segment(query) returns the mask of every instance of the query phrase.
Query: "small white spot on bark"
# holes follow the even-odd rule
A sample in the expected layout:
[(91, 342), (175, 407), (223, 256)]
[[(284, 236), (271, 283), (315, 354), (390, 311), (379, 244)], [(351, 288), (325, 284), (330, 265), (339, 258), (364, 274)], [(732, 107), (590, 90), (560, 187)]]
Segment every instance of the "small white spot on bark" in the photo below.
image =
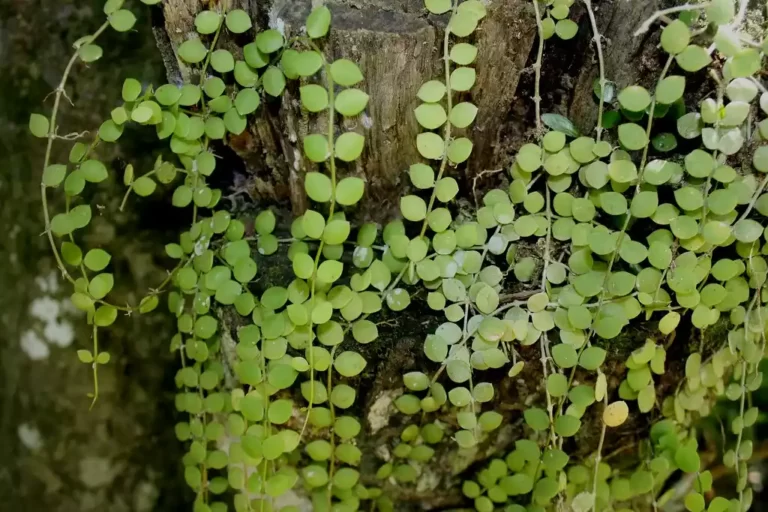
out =
[(294, 148), (294, 160), (293, 164), (295, 171), (299, 171), (301, 167), (301, 153), (298, 149)]
[(26, 423), (22, 423), (17, 427), (18, 437), (23, 445), (30, 450), (35, 451), (41, 448), (43, 444), (40, 432), (35, 426)]
[(389, 424), (390, 411), (394, 399), (401, 394), (402, 389), (397, 389), (395, 390), (389, 390), (384, 392), (379, 395), (370, 408), (367, 418), (372, 432), (374, 434)]
[(50, 353), (50, 350), (48, 346), (35, 332), (30, 330), (26, 332), (22, 335), (20, 344), (23, 351), (33, 360), (43, 360), (49, 357)]
[(361, 116), (361, 123), (366, 129), (370, 129), (373, 125), (373, 119), (365, 112), (363, 112)]
[(285, 21), (278, 16), (279, 12), (277, 5), (270, 10), (269, 15), (269, 27), (278, 31), (285, 37)]

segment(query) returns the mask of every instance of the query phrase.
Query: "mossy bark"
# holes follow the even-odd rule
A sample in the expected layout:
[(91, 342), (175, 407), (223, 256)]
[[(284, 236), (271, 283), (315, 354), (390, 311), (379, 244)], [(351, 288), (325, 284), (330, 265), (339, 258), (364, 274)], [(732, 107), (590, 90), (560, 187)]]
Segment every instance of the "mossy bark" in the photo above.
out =
[[(89, 370), (76, 361), (73, 350), (90, 344), (81, 319), (63, 307), (67, 292), (55, 272), (42, 232), (43, 224), (38, 200), (42, 144), (27, 137), (26, 117), (56, 84), (72, 41), (96, 25), (102, 2), (6, 2), (0, 3), (1, 18), (14, 20), (5, 36), (11, 43), (0, 48), (6, 82), (2, 102), (1, 138), (11, 150), (1, 156), (5, 172), (0, 173), (1, 217), (5, 232), (2, 307), (2, 400), (0, 458), (0, 498), (13, 509), (66, 511), (179, 510), (192, 498), (179, 479), (182, 446), (173, 439), (173, 376), (177, 368), (167, 349), (172, 327), (161, 313), (140, 320), (122, 318), (103, 340), (114, 362), (101, 370), (102, 394), (94, 412), (88, 413)], [(447, 17), (427, 15), (420, 0), (343, 0), (328, 2), (334, 17), (333, 31), (323, 48), (331, 58), (347, 57), (359, 63), (366, 79), (362, 86), (372, 98), (365, 119), (345, 126), (365, 133), (368, 145), (360, 161), (340, 172), (366, 178), (368, 188), (357, 219), (384, 222), (397, 216), (398, 198), (409, 188), (403, 172), (419, 159), (413, 142), (419, 129), (412, 114), (420, 84), (441, 74), (441, 39)], [(462, 204), (471, 209), (484, 190), (506, 184), (506, 172), (489, 172), (508, 168), (518, 147), (532, 139), (534, 122), (532, 104), (536, 32), (531, 3), (521, 0), (493, 0), (474, 42), (478, 45), (477, 82), (468, 98), (480, 108), (477, 121), (467, 135), (476, 144), (470, 164), (450, 171), (462, 183)], [(228, 141), (237, 158), (228, 158), (223, 181), (249, 196), (244, 212), (272, 204), (289, 216), (304, 210), (303, 175), (314, 167), (301, 156), (300, 136), (317, 128), (300, 113), (295, 89), (289, 89), (281, 102), (268, 106), (244, 134)], [(422, 340), (442, 319), (415, 303), (407, 314), (385, 314), (377, 343), (363, 348), (370, 365), (356, 383), (359, 393), (354, 412), (367, 421), (358, 442), (363, 452), (362, 479), (373, 484), (376, 466), (386, 459), (407, 420), (390, 406), (402, 387), (400, 376), (411, 369), (436, 369), (422, 356)], [(544, 400), (538, 348), (521, 348), (521, 356), (529, 362), (523, 374), (511, 380), (502, 372), (486, 376), (498, 386), (495, 408), (506, 417), (501, 430), (473, 453), (458, 453), (453, 442), (445, 441), (417, 486), (386, 485), (388, 494), (410, 508), (448, 509), (463, 505), (458, 489), (462, 472), (474, 470), (476, 462), (504, 451), (522, 434), (522, 411), (526, 405)], [(181, 225), (160, 202), (146, 202), (133, 214), (119, 214), (117, 185), (94, 196), (93, 201), (106, 206), (90, 244), (109, 246), (119, 257), (117, 269), (126, 301), (163, 278), (162, 246)], [(105, 58), (88, 69), (78, 66), (69, 94), (78, 108), (65, 107), (63, 131), (94, 130), (115, 103), (123, 77), (132, 76), (153, 81), (157, 55), (145, 31), (111, 38)], [(588, 134), (596, 118), (592, 82), (597, 76), (592, 34), (580, 2), (572, 10), (581, 30), (572, 42), (547, 41), (541, 93), (545, 110), (570, 116)], [(622, 87), (638, 80), (651, 84), (659, 68), (656, 34), (633, 39), (631, 32), (660, 2), (605, 0), (593, 1), (606, 52), (606, 77)], [(208, 3), (195, 0), (167, 0), (150, 11), (159, 54), (171, 83), (194, 77), (177, 60), (174, 49), (193, 31), (194, 15)], [(220, 0), (251, 12), (260, 27), (279, 26), (295, 34), (309, 8), (309, 0)], [(623, 360), (653, 332), (652, 326), (640, 324), (606, 345), (609, 387), (614, 390), (625, 373)], [(646, 432), (649, 417), (637, 415), (607, 437), (605, 454), (632, 444)], [(570, 453), (582, 457), (594, 452), (600, 432), (596, 407), (585, 419), (585, 426), (567, 446)], [(659, 387), (659, 399), (675, 389), (689, 344), (678, 338), (670, 351), (669, 369)], [(136, 155), (149, 154), (149, 139), (132, 137), (120, 149), (104, 155), (113, 159), (116, 177), (120, 158), (135, 162)], [(50, 324), (79, 326), (71, 347), (60, 347), (45, 337)], [(258, 286), (286, 281), (290, 268), (270, 258), (261, 264), (265, 276)], [(46, 358), (30, 358), (30, 336), (33, 332), (49, 351)], [(31, 306), (43, 298), (56, 318), (31, 312)], [(519, 293), (539, 286), (510, 282), (508, 292)], [(236, 52), (243, 40), (222, 40), (224, 46)], [(60, 145), (55, 160), (65, 161), (67, 148)], [(621, 454), (633, 462), (632, 448)], [(222, 313), (235, 327), (235, 316)], [(541, 254), (540, 247), (529, 247), (530, 253)]]
[[(442, 77), (442, 42), (447, 16), (429, 16), (420, 0), (341, 0), (327, 2), (333, 16), (332, 31), (322, 48), (330, 58), (348, 58), (358, 63), (366, 79), (361, 86), (371, 97), (367, 110), (359, 119), (343, 121), (345, 130), (357, 130), (366, 136), (366, 150), (356, 163), (341, 167), (340, 174), (361, 176), (367, 181), (366, 194), (354, 220), (384, 222), (397, 217), (399, 198), (410, 189), (403, 171), (419, 160), (414, 141), (420, 130), (411, 111), (419, 104), (416, 93), (423, 82)], [(479, 46), (476, 84), (466, 99), (479, 107), (478, 119), (466, 135), (476, 144), (469, 164), (449, 171), (462, 185), (461, 205), (470, 211), (480, 195), (493, 186), (506, 186), (506, 173), (497, 172), (510, 166), (515, 150), (534, 136), (533, 85), (536, 33), (532, 3), (520, 0), (499, 0), (488, 3), (488, 14), (472, 41)], [(365, 419), (365, 429), (356, 442), (363, 451), (362, 478), (367, 484), (382, 485), (374, 477), (377, 466), (388, 460), (404, 426), (413, 420), (397, 413), (391, 403), (403, 390), (401, 377), (406, 371), (438, 369), (423, 356), (422, 341), (443, 320), (417, 303), (408, 314), (383, 314), (379, 340), (371, 346), (352, 345), (370, 361), (365, 371), (353, 384), (359, 393), (352, 413)], [(289, 87), (282, 99), (264, 109), (245, 133), (228, 141), (244, 165), (237, 189), (246, 192), (258, 206), (271, 205), (287, 215), (302, 213), (307, 206), (302, 176), (317, 167), (302, 156), (301, 137), (308, 133), (325, 130), (326, 119), (310, 120), (302, 114), (295, 89)], [(432, 462), (414, 485), (394, 485), (384, 481), (385, 491), (403, 507), (442, 509), (461, 506), (460, 481), (480, 461), (503, 454), (523, 432), (522, 412), (526, 406), (544, 401), (538, 345), (518, 349), (528, 363), (523, 373), (512, 380), (502, 370), (482, 375), (498, 389), (493, 407), (504, 415), (504, 426), (474, 451), (459, 451), (451, 440), (440, 445)], [(584, 134), (593, 130), (597, 110), (591, 85), (598, 75), (591, 29), (580, 2), (572, 9), (581, 31), (573, 41), (548, 40), (544, 57), (541, 90), (545, 112), (556, 112), (572, 118)], [(606, 77), (620, 87), (640, 80), (651, 84), (660, 69), (657, 34), (635, 39), (632, 34), (637, 25), (657, 8), (660, 2), (594, 1), (594, 5), (605, 53)], [(192, 20), (199, 7), (193, 0), (168, 1), (163, 8), (165, 32), (159, 37), (170, 77), (195, 78), (175, 57), (174, 49), (193, 29)], [(299, 31), (310, 8), (309, 0), (261, 2), (234, 0), (227, 7), (245, 9), (257, 22), (258, 28), (279, 27), (289, 36)], [(640, 323), (605, 345), (610, 389), (615, 389), (626, 372), (624, 363), (630, 352), (655, 334), (652, 326)], [(597, 446), (600, 433), (599, 407), (586, 415), (583, 429), (564, 446), (577, 458), (589, 456)], [(649, 417), (638, 415), (608, 435), (604, 454), (633, 444), (648, 431)], [(277, 256), (259, 264), (268, 274), (260, 285), (287, 284), (292, 277)], [(659, 401), (673, 389), (682, 371), (682, 363), (671, 360), (670, 370), (659, 385)], [(526, 284), (508, 280), (509, 294), (539, 289), (538, 279)], [(225, 40), (221, 44), (238, 56), (243, 39)], [(456, 426), (452, 413), (435, 416), (446, 424)], [(541, 258), (541, 246), (519, 247)], [(577, 371), (576, 380), (591, 381), (594, 376)], [(237, 317), (225, 315), (232, 323), (236, 327)]]

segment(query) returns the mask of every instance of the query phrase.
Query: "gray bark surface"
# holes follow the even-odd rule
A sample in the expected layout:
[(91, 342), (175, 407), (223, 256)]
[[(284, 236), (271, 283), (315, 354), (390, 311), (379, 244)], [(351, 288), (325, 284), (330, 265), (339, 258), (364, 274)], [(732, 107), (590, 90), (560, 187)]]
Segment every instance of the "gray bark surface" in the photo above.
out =
[[(0, 47), (7, 94), (0, 95), (3, 172), (0, 176), (0, 216), (7, 242), (0, 251), (7, 263), (0, 268), (3, 338), (0, 350), (0, 433), (7, 442), (0, 443), (0, 500), (19, 510), (88, 511), (180, 510), (192, 498), (179, 478), (184, 447), (174, 439), (173, 378), (177, 365), (168, 352), (171, 324), (163, 314), (121, 320), (103, 342), (113, 355), (113, 362), (101, 370), (102, 392), (98, 405), (88, 413), (91, 372), (76, 361), (75, 350), (91, 343), (82, 319), (64, 307), (68, 290), (55, 274), (45, 239), (38, 197), (43, 144), (27, 135), (26, 120), (57, 82), (74, 39), (96, 26), (102, 3), (40, 1), (25, 3), (0, 2), (2, 36), (10, 42)], [(369, 184), (357, 220), (387, 221), (397, 216), (398, 199), (409, 187), (404, 171), (419, 159), (414, 142), (419, 129), (411, 111), (418, 105), (417, 90), (427, 80), (441, 77), (441, 43), (446, 17), (426, 15), (421, 0), (342, 0), (328, 3), (335, 18), (323, 51), (331, 58), (345, 57), (358, 62), (366, 78), (361, 87), (371, 96), (366, 122), (352, 121), (346, 127), (366, 134), (366, 148), (360, 162), (340, 169), (342, 174), (363, 176)], [(533, 64), (536, 32), (531, 3), (520, 0), (493, 0), (474, 42), (479, 46), (476, 84), (467, 98), (479, 107), (478, 119), (467, 135), (476, 144), (469, 166), (449, 170), (461, 183), (466, 205), (491, 186), (505, 186), (505, 173), (483, 173), (508, 167), (518, 146), (531, 140), (533, 124)], [(161, 9), (144, 10), (139, 33), (110, 36), (107, 56), (89, 68), (77, 67), (69, 93), (77, 108), (65, 106), (62, 131), (94, 130), (118, 100), (121, 81), (129, 75), (158, 83), (157, 72), (162, 63), (171, 83), (191, 78), (173, 51), (193, 30), (194, 15), (205, 6), (199, 0), (166, 0)], [(407, 315), (387, 315), (376, 345), (364, 348), (370, 366), (356, 384), (360, 390), (355, 412), (367, 420), (358, 442), (363, 452), (362, 478), (371, 485), (384, 448), (392, 449), (405, 421), (388, 406), (401, 390), (401, 374), (412, 369), (432, 369), (422, 355), (422, 338), (442, 320), (415, 304)], [(270, 204), (295, 214), (304, 211), (303, 175), (314, 167), (302, 157), (298, 142), (303, 134), (323, 128), (325, 121), (302, 117), (295, 89), (288, 89), (280, 104), (268, 107), (246, 132), (229, 143), (244, 165), (244, 188), (259, 208)], [(461, 473), (486, 457), (502, 454), (522, 432), (521, 413), (525, 404), (541, 400), (541, 377), (536, 346), (520, 353), (531, 364), (515, 379), (487, 376), (499, 385), (495, 407), (506, 417), (499, 434), (470, 454), (459, 457), (450, 441), (440, 446), (431, 468), (415, 487), (385, 484), (387, 492), (407, 509), (459, 507)], [(120, 257), (118, 277), (126, 300), (136, 301), (139, 293), (163, 279), (162, 244), (173, 238), (181, 222), (158, 223), (168, 212), (159, 198), (123, 214), (117, 212), (121, 187), (117, 178), (93, 199), (106, 207), (89, 244), (109, 246)], [(597, 74), (589, 22), (578, 4), (573, 18), (580, 23), (580, 33), (572, 42), (547, 41), (541, 92), (545, 110), (568, 115), (588, 134), (597, 116), (591, 85)], [(606, 53), (606, 76), (622, 87), (638, 79), (649, 81), (659, 66), (654, 48), (658, 35), (636, 40), (630, 35), (639, 21), (655, 8), (656, 2), (608, 0), (594, 2)], [(233, 0), (227, 5), (247, 9), (262, 27), (282, 25), (289, 34), (299, 30), (310, 5), (307, 0)], [(641, 325), (609, 346), (610, 389), (616, 387), (625, 372), (622, 361), (652, 332)], [(599, 433), (593, 411), (567, 450), (579, 457), (594, 451)], [(634, 418), (608, 436), (605, 454), (631, 442), (647, 428), (647, 418)], [(119, 148), (105, 148), (105, 155), (137, 162), (136, 155), (148, 154), (153, 134), (128, 138)], [(659, 387), (659, 398), (675, 387), (688, 346), (684, 338), (668, 358), (670, 367)], [(274, 267), (259, 285), (284, 281), (286, 269), (270, 259), (260, 268)], [(76, 329), (69, 345), (58, 346), (55, 326)], [(41, 342), (49, 354), (33, 360), (28, 350)], [(538, 286), (513, 283), (507, 293), (520, 293)], [(65, 161), (68, 148), (57, 144), (56, 161)], [(158, 53), (147, 30), (151, 11)], [(241, 41), (224, 40), (223, 46), (237, 53)], [(540, 247), (520, 247), (541, 255)], [(59, 35), (62, 25), (74, 29)]]

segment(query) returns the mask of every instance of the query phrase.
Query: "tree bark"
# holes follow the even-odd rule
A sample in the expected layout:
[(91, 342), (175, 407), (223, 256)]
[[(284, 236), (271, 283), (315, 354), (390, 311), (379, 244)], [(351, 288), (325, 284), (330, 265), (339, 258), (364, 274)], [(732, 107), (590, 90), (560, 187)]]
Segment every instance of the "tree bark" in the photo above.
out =
[[(332, 29), (322, 49), (330, 59), (345, 57), (358, 63), (366, 79), (360, 87), (371, 96), (366, 112), (357, 119), (345, 120), (345, 128), (365, 133), (367, 147), (358, 162), (342, 168), (342, 175), (357, 175), (367, 180), (366, 192), (355, 220), (384, 223), (399, 216), (399, 198), (410, 190), (405, 171), (420, 159), (414, 141), (420, 130), (413, 115), (420, 84), (435, 78), (442, 80), (442, 39), (448, 16), (428, 15), (420, 0), (341, 0), (327, 3), (332, 13)], [(411, 370), (438, 369), (423, 356), (423, 340), (443, 319), (416, 304), (408, 314), (386, 314), (382, 320), (393, 324), (382, 328), (374, 346), (353, 345), (370, 362), (367, 370), (353, 384), (358, 391), (354, 413), (367, 421), (357, 443), (364, 453), (360, 471), (366, 485), (383, 485), (386, 493), (404, 509), (446, 509), (464, 504), (459, 485), (478, 461), (502, 455), (524, 434), (522, 412), (530, 404), (543, 402), (542, 372), (538, 345), (518, 349), (528, 363), (523, 373), (511, 380), (501, 371), (482, 376), (497, 387), (494, 407), (506, 418), (500, 430), (474, 450), (458, 450), (452, 441), (442, 443), (414, 486), (378, 481), (374, 475), (379, 464), (393, 460), (391, 452), (409, 418), (397, 413), (391, 403), (404, 391), (401, 375)], [(506, 186), (506, 173), (497, 172), (510, 166), (517, 148), (534, 137), (533, 86), (532, 64), (535, 60), (536, 26), (531, 2), (519, 0), (499, 0), (488, 3), (488, 13), (472, 41), (478, 46), (477, 81), (465, 98), (479, 106), (478, 118), (466, 135), (475, 143), (470, 163), (448, 170), (463, 186), (462, 200), (471, 205), (485, 191), (494, 186)], [(307, 206), (303, 185), (303, 175), (318, 168), (302, 156), (301, 138), (309, 132), (324, 130), (325, 120), (309, 121), (302, 116), (295, 88), (289, 87), (280, 103), (264, 110), (243, 135), (231, 138), (229, 144), (243, 162), (248, 194), (261, 206), (271, 203), (300, 215)], [(597, 111), (591, 84), (598, 76), (591, 26), (580, 2), (572, 7), (581, 30), (575, 39), (565, 42), (553, 38), (546, 42), (541, 83), (544, 110), (569, 116), (586, 135), (593, 130)], [(605, 55), (606, 77), (622, 87), (638, 81), (651, 83), (658, 71), (657, 34), (636, 39), (632, 34), (637, 25), (655, 10), (660, 2), (605, 1), (593, 2)], [(172, 51), (194, 31), (193, 19), (200, 6), (193, 0), (176, 0), (164, 3), (164, 32), (158, 31), (170, 79), (191, 75), (180, 63)], [(228, 8), (244, 8), (257, 21), (258, 29), (281, 28), (287, 38), (298, 33), (310, 9), (310, 1), (275, 0), (263, 2), (236, 0)], [(609, 389), (615, 389), (626, 373), (624, 362), (632, 351), (654, 335), (652, 326), (640, 324), (607, 345)], [(646, 434), (649, 420), (646, 415), (635, 415), (620, 428), (609, 432), (603, 454), (623, 447), (631, 461), (635, 443)], [(589, 456), (597, 447), (601, 426), (598, 407), (583, 417), (584, 428), (564, 446), (575, 460)], [(670, 368), (658, 385), (659, 403), (677, 384), (688, 349), (685, 340), (670, 352)], [(291, 279), (290, 269), (275, 269), (259, 285), (287, 284)], [(540, 288), (539, 279), (529, 284), (508, 282), (505, 292), (522, 294)], [(239, 56), (241, 40), (223, 40), (223, 46)], [(456, 427), (452, 413), (435, 415), (451, 429)], [(576, 382), (594, 380), (587, 372), (576, 372)], [(521, 245), (523, 249), (541, 256), (542, 247)], [(266, 258), (260, 268), (275, 264)]]
[[(57, 83), (66, 51), (80, 32), (48, 40), (44, 51), (29, 41), (29, 33), (57, 34), (61, 1), (40, 0), (43, 10), (34, 5), (13, 11), (13, 20), (34, 20), (12, 31), (15, 53), (46, 55), (39, 75), (27, 69), (27, 60), (10, 58), (14, 53), (1, 46), (3, 67), (13, 77), (12, 97), (23, 107), (9, 115), (14, 123), (0, 123), (16, 151), (4, 157), (2, 166), (15, 174), (0, 173), (2, 225), (8, 226), (10, 245), (3, 253), (10, 264), (0, 270), (3, 283), (8, 283), (1, 320), (9, 343), (2, 348), (2, 418), (0, 432), (14, 443), (1, 443), (0, 498), (20, 510), (88, 511), (178, 510), (192, 499), (179, 477), (182, 446), (173, 439), (173, 376), (177, 366), (166, 350), (172, 329), (161, 314), (144, 320), (122, 319), (107, 341), (115, 362), (102, 371), (102, 393), (98, 406), (89, 414), (85, 397), (91, 374), (75, 360), (74, 349), (88, 346), (88, 334), (77, 330), (72, 347), (59, 347), (44, 335), (48, 323), (76, 325), (80, 319), (63, 307), (67, 292), (56, 277), (44, 238), (35, 236), (43, 227), (38, 204), (40, 150), (27, 147), (26, 116)], [(328, 2), (333, 15), (332, 31), (323, 49), (330, 58), (346, 57), (358, 63), (366, 78), (361, 87), (372, 97), (365, 114), (344, 127), (365, 133), (367, 146), (359, 162), (341, 169), (342, 174), (365, 177), (368, 187), (355, 221), (371, 220), (383, 223), (399, 216), (398, 200), (410, 187), (404, 171), (420, 160), (414, 144), (419, 128), (413, 115), (420, 84), (441, 76), (442, 35), (448, 17), (427, 15), (421, 0), (343, 0)], [(533, 74), (536, 34), (532, 5), (524, 0), (493, 0), (474, 40), (478, 47), (477, 82), (465, 99), (479, 106), (478, 118), (467, 136), (476, 144), (469, 163), (449, 171), (462, 185), (463, 204), (472, 205), (488, 188), (506, 185), (506, 173), (486, 172), (509, 168), (517, 148), (533, 139)], [(402, 391), (401, 374), (414, 369), (435, 371), (421, 351), (424, 338), (442, 319), (415, 303), (409, 313), (385, 315), (380, 338), (373, 346), (357, 347), (370, 362), (367, 370), (355, 383), (359, 390), (354, 413), (366, 421), (357, 443), (364, 453), (361, 471), (366, 484), (383, 485), (373, 477), (377, 466), (391, 457), (390, 453), (407, 419), (393, 411), (392, 402)], [(301, 156), (300, 137), (325, 123), (323, 119), (311, 123), (301, 115), (296, 90), (289, 88), (280, 103), (267, 106), (243, 135), (230, 139), (232, 172), (226, 178), (248, 193), (259, 208), (272, 204), (295, 215), (307, 208), (302, 177), (315, 167)], [(406, 509), (446, 509), (463, 506), (459, 482), (487, 457), (500, 456), (522, 435), (522, 408), (543, 401), (542, 375), (537, 347), (522, 348), (520, 354), (528, 363), (523, 374), (511, 380), (502, 372), (486, 376), (497, 386), (494, 406), (506, 419), (496, 435), (473, 451), (458, 451), (452, 441), (445, 440), (415, 486), (384, 484), (386, 492)], [(590, 133), (597, 115), (591, 83), (597, 76), (591, 30), (580, 3), (576, 3), (572, 16), (581, 26), (572, 42), (546, 41), (542, 82), (543, 110), (569, 115), (584, 133)], [(107, 207), (93, 244), (121, 243), (120, 274), (135, 285), (123, 291), (143, 289), (163, 278), (162, 263), (154, 261), (166, 241), (174, 239), (174, 221), (157, 227), (169, 212), (154, 201), (134, 215), (119, 215), (116, 186), (94, 199)], [(660, 2), (604, 0), (593, 2), (605, 49), (607, 78), (622, 87), (639, 80), (649, 84), (659, 67), (655, 34), (633, 39), (632, 31)], [(110, 111), (124, 76), (144, 76), (148, 82), (155, 79), (145, 62), (155, 49), (131, 50), (130, 42), (107, 56), (119, 63), (128, 54), (132, 63), (114, 74), (104, 62), (93, 65), (105, 73), (92, 83), (77, 79), (72, 98), (85, 114), (68, 116), (65, 131), (94, 128)], [(177, 60), (175, 50), (194, 30), (194, 15), (208, 3), (196, 0), (167, 0), (152, 10), (153, 31), (170, 83), (197, 78)], [(295, 35), (309, 10), (310, 0), (221, 0), (251, 13), (259, 28), (279, 27)], [(609, 389), (614, 389), (625, 374), (624, 360), (653, 330), (642, 323), (608, 346)], [(633, 442), (646, 434), (648, 417), (638, 415), (608, 435), (604, 454), (629, 446), (622, 454), (632, 462)], [(584, 427), (566, 446), (574, 458), (585, 457), (595, 450), (600, 431), (596, 407), (584, 419)], [(658, 385), (658, 400), (675, 389), (689, 347), (684, 333), (669, 352), (667, 373)], [(276, 267), (257, 286), (283, 282), (291, 269), (268, 258), (260, 268)], [(32, 305), (41, 299), (55, 305), (56, 317), (30, 315)], [(64, 20), (66, 25), (94, 17), (103, 2), (95, 1), (91, 7)], [(149, 153), (147, 140), (140, 140), (123, 147), (124, 154)], [(523, 293), (539, 287), (539, 283), (509, 283), (507, 293)], [(41, 346), (30, 339), (31, 331), (46, 348), (49, 357), (33, 358), (28, 349)], [(220, 43), (238, 55), (243, 41), (225, 39)], [(148, 41), (147, 33), (138, 33), (128, 41)], [(30, 82), (35, 86), (27, 98), (21, 93)], [(450, 425), (454, 421), (448, 413), (440, 419)], [(540, 256), (539, 246), (525, 249)], [(66, 161), (64, 147), (56, 156)], [(578, 373), (577, 380), (592, 378)]]

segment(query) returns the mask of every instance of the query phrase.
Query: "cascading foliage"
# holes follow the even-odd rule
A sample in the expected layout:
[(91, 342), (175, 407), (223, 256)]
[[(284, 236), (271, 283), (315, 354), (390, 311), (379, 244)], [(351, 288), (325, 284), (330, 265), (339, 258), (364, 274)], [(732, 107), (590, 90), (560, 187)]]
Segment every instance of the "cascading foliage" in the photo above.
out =
[[(457, 177), (474, 149), (469, 134), (479, 109), (471, 102), (478, 48), (470, 43), (487, 10), (479, 0), (425, 0), (426, 10), (447, 19), (441, 47), (443, 72), (420, 86), (414, 116), (423, 130), (413, 142), (423, 160), (409, 166), (410, 191), (400, 199), (401, 216), (380, 230), (376, 224), (353, 225), (346, 216), (365, 196), (365, 181), (348, 171), (364, 150), (364, 135), (342, 129), (341, 119), (360, 116), (368, 104), (360, 68), (347, 58), (331, 61), (321, 49), (332, 19), (328, 7), (315, 7), (300, 34), (287, 35), (276, 29), (260, 31), (238, 56), (216, 46), (222, 33), (242, 34), (253, 30), (245, 11), (203, 10), (195, 18), (196, 33), (176, 48), (191, 82), (144, 87), (131, 77), (123, 82), (122, 99), (90, 143), (74, 143), (67, 163), (51, 162), (52, 143), (62, 138), (55, 121), (72, 66), (98, 60), (103, 52), (95, 41), (105, 30), (130, 31), (137, 18), (118, 0), (108, 0), (103, 8), (108, 20), (94, 33), (78, 40), (55, 96), (50, 117), (32, 113), (29, 130), (47, 141), (41, 188), (47, 235), (59, 269), (72, 286), (72, 301), (92, 327), (92, 349), (78, 351), (79, 360), (93, 367), (93, 404), (98, 399), (98, 368), (111, 358), (98, 344), (98, 331), (111, 325), (120, 313), (151, 312), (164, 292), (179, 329), (170, 346), (180, 356), (175, 407), (189, 418), (176, 425), (176, 436), (190, 447), (183, 459), (186, 481), (196, 494), (194, 511), (300, 511), (295, 499), (306, 497), (315, 511), (396, 510), (393, 488), (419, 485), (439, 447), (473, 459), (505, 420), (498, 398), (500, 368), (513, 380), (529, 367), (542, 368), (542, 396), (518, 406), (525, 425), (511, 452), (488, 460), (475, 475), (463, 473), (462, 492), (479, 512), (565, 510), (656, 510), (675, 497), (664, 485), (678, 470), (693, 476), (683, 505), (691, 512), (748, 510), (753, 500), (746, 473), (753, 446), (749, 433), (759, 414), (749, 395), (761, 386), (765, 331), (768, 154), (768, 94), (758, 77), (768, 46), (743, 31), (746, 3), (721, 0), (659, 11), (640, 25), (640, 34), (660, 20), (664, 65), (652, 88), (608, 81), (591, 0), (582, 0), (594, 37), (598, 58), (596, 137), (583, 135), (562, 115), (541, 113), (540, 85), (545, 41), (554, 35), (565, 41), (576, 36), (579, 26), (568, 18), (574, 0), (531, 1), (539, 38), (535, 69), (535, 139), (518, 149), (509, 171), (509, 188), (489, 190), (471, 217), (456, 211)], [(154, 127), (159, 139), (168, 141), (174, 160), (160, 158), (143, 174), (126, 167), (124, 207), (133, 196), (151, 196), (159, 183), (173, 186), (172, 205), (192, 211), (190, 227), (164, 249), (178, 264), (138, 305), (121, 306), (108, 301), (114, 282), (108, 251), (82, 246), (93, 211), (83, 196), (86, 184), (104, 182), (110, 173), (96, 155), (100, 143), (116, 143), (129, 123)], [(260, 105), (280, 96), (296, 80), (303, 112), (326, 131), (302, 135), (304, 182), (311, 207), (291, 223), (289, 239), (276, 237), (277, 215), (265, 208), (253, 220), (254, 234), (246, 233), (246, 222), (217, 207), (223, 193), (208, 185), (218, 162), (211, 143), (243, 133)], [(384, 308), (402, 312), (421, 288), (427, 306), (445, 319), (423, 342), (424, 366), (405, 373), (391, 413), (404, 415), (400, 441), (387, 449), (375, 475), (381, 486), (361, 481), (360, 419), (349, 413), (356, 400), (356, 379), (369, 364), (355, 347), (378, 340), (376, 314)], [(739, 404), (721, 460), (738, 475), (734, 498), (710, 497), (713, 478), (698, 456), (697, 424), (722, 396)], [(652, 427), (637, 449), (642, 459), (635, 468), (611, 467), (601, 455), (607, 429), (621, 426), (631, 414), (652, 416)], [(684, 379), (672, 394), (660, 398), (657, 387), (680, 322), (689, 323), (700, 340), (687, 357)], [(605, 368), (613, 341), (642, 324), (648, 338), (621, 364), (622, 378), (616, 390)], [(295, 279), (280, 286), (257, 288), (258, 259), (277, 253), (285, 243)], [(567, 453), (592, 406), (603, 420), (595, 455), (579, 461)], [(713, 82), (716, 94), (702, 99), (687, 84)], [(236, 333), (222, 322), (223, 307), (237, 311)], [(62, 191), (64, 211), (53, 212), (47, 194)], [(509, 282), (522, 284), (523, 292), (504, 293)], [(704, 337), (715, 330), (724, 334), (707, 345)]]

